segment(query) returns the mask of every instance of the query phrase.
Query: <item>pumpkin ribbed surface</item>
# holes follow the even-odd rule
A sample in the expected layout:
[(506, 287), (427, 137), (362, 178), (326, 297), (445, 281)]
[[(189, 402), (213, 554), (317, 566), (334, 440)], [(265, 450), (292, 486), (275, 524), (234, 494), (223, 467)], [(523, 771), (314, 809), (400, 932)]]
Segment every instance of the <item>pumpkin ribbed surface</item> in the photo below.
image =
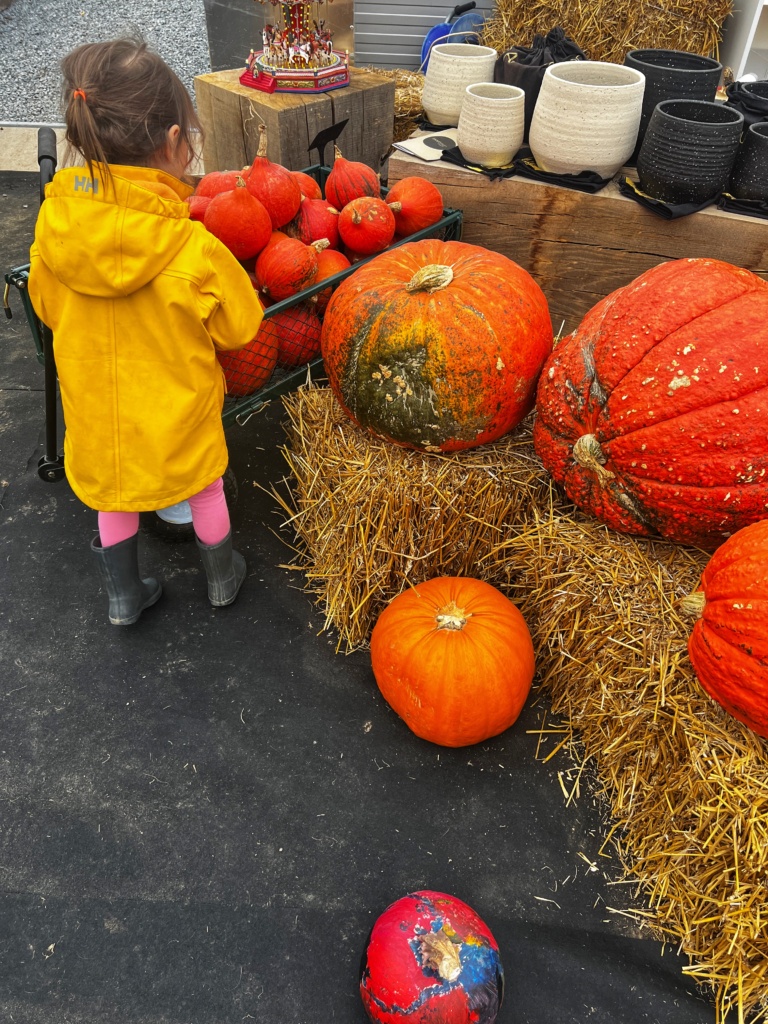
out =
[(733, 716), (762, 736), (768, 737), (768, 519), (740, 530), (716, 550), (702, 574), (700, 590), (682, 600), (683, 609), (699, 616), (693, 628), (688, 645), (689, 655), (696, 674), (707, 693)]
[(768, 284), (753, 274), (724, 262), (706, 259), (684, 259), (659, 265), (599, 302), (586, 316), (576, 331), (557, 346), (543, 371), (538, 388), (534, 443), (545, 466), (575, 504), (619, 531), (649, 536), (660, 534), (670, 540), (714, 550), (729, 534), (768, 515), (768, 438)]
[(552, 328), (544, 293), (527, 272), (502, 255), (466, 243), (426, 240), (406, 244), (375, 257), (340, 284), (326, 310), (322, 340), (323, 358), (333, 392), (354, 421), (397, 443), (427, 451), (451, 451), (476, 446), (496, 439), (520, 422), (532, 407), (538, 374), (552, 346)]
[(517, 719), (528, 695), (534, 672), (534, 649), (523, 615), (507, 597), (490, 584), (472, 578), (441, 577), (418, 584), (395, 597), (379, 616), (371, 636), (371, 661), (376, 682), (384, 698), (417, 736), (443, 746), (458, 747), (480, 742), (504, 731)]

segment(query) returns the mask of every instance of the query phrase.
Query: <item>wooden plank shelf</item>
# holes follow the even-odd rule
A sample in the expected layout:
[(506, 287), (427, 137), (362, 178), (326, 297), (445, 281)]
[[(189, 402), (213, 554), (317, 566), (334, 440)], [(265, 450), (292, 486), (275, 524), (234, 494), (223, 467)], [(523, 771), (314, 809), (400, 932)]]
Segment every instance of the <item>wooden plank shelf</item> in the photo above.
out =
[(441, 191), (446, 206), (463, 211), (462, 240), (503, 253), (530, 272), (545, 292), (550, 305), (554, 330), (573, 331), (587, 311), (600, 299), (613, 290), (624, 285), (649, 268), (673, 258), (706, 257), (724, 260), (753, 271), (768, 280), (768, 221), (720, 211), (713, 207), (667, 222), (619, 193), (615, 182), (593, 195), (517, 177), (490, 181), (487, 177), (441, 161), (428, 163), (398, 152), (389, 159), (388, 183), (390, 187), (403, 177), (415, 175), (431, 180)]
[[(198, 111), (205, 133), (203, 156), (205, 171), (237, 170), (251, 163), (256, 154), (259, 138), (258, 127), (261, 122), (267, 126), (268, 158), (292, 170), (299, 170), (318, 161), (318, 154), (309, 154), (309, 145), (319, 131), (349, 118), (338, 143), (346, 159), (362, 161), (378, 171), (391, 146), (394, 126), (394, 81), (372, 72), (350, 68), (351, 82), (349, 86), (319, 94), (266, 93), (243, 85), (238, 81), (243, 69), (214, 72), (195, 77), (195, 89)], [(325, 157), (332, 163), (332, 150)]]

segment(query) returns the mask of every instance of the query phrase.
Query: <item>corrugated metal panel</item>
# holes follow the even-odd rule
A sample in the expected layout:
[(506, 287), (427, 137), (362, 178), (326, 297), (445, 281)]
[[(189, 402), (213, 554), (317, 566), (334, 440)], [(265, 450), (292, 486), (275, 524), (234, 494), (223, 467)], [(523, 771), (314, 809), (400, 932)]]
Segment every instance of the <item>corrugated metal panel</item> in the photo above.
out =
[[(395, 0), (385, 3), (379, 0), (355, 0), (355, 65), (360, 66), (396, 67), (414, 69), (420, 66), (422, 44), (428, 30), (449, 17), (455, 5), (426, 0), (421, 3), (410, 3), (405, 0)], [(478, 0), (476, 7), (488, 17), (492, 15), (495, 5), (494, 0)]]

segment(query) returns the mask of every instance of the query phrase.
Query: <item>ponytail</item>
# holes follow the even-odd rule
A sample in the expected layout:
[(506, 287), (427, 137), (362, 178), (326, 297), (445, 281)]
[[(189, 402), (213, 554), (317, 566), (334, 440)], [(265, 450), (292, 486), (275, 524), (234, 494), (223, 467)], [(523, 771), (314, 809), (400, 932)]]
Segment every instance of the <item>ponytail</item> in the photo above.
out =
[(202, 130), (189, 94), (177, 76), (140, 36), (123, 38), (108, 42), (82, 45), (67, 55), (61, 63), (64, 80), (62, 97), (67, 128), (66, 137), (70, 152), (75, 151), (83, 157), (93, 178), (95, 165), (110, 179), (110, 164), (148, 166), (167, 144), (167, 132), (172, 125), (178, 124), (181, 130), (179, 145), (187, 146), (190, 162), (194, 154), (192, 132)]

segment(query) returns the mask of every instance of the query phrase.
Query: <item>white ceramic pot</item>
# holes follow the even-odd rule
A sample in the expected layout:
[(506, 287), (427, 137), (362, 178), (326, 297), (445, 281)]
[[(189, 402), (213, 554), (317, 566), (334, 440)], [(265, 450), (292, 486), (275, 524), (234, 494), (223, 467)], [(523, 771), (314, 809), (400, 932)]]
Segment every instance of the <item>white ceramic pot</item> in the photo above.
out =
[(544, 74), (529, 132), (529, 144), (537, 164), (544, 170), (560, 174), (575, 174), (584, 171), (594, 171), (604, 178), (612, 177), (631, 156), (638, 138), (646, 76), (636, 69), (608, 62), (586, 61), (569, 61), (550, 65)]
[(506, 166), (523, 143), (525, 95), (523, 90), (515, 86), (489, 82), (473, 84), (467, 87), (458, 122), (457, 144), (466, 160), (490, 168)]
[(422, 98), (422, 107), (429, 121), (436, 125), (457, 125), (466, 87), (479, 82), (492, 82), (495, 64), (498, 56), (496, 50), (485, 46), (457, 43), (436, 44), (432, 49), (426, 72)]

